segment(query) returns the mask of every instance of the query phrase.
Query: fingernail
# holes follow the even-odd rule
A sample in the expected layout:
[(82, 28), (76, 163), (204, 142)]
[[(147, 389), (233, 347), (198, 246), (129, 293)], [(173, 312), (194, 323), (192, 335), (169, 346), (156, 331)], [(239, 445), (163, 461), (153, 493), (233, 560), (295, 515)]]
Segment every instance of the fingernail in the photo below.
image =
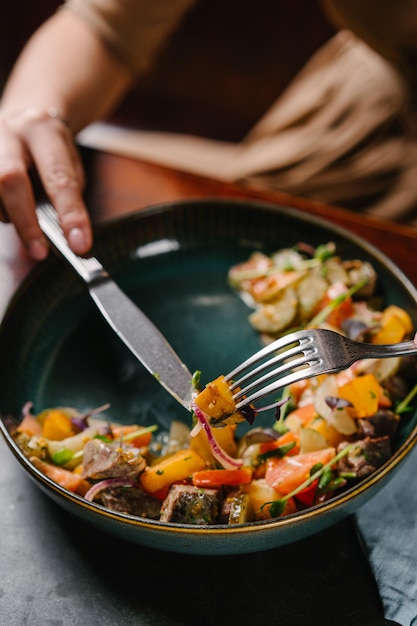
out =
[(81, 254), (86, 252), (87, 245), (87, 241), (84, 232), (81, 228), (75, 227), (70, 230), (68, 235), (68, 239), (70, 246), (74, 252)]
[(49, 250), (43, 241), (39, 240), (32, 240), (28, 246), (28, 252), (31, 258), (38, 261), (43, 260), (48, 256)]

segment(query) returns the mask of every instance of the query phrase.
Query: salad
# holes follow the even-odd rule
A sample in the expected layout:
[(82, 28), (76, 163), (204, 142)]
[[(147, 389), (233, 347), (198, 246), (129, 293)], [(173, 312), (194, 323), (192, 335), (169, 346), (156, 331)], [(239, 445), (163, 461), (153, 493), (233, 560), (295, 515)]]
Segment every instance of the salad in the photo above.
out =
[[(174, 421), (168, 433), (159, 433), (156, 426), (124, 425), (110, 421), (106, 416), (107, 405), (84, 413), (68, 407), (53, 407), (34, 414), (31, 402), (23, 407), (21, 421), (13, 435), (22, 452), (40, 472), (66, 489), (111, 510), (134, 516), (174, 523), (200, 525), (237, 524), (285, 516), (321, 503), (371, 474), (391, 457), (400, 422), (406, 418), (417, 389), (416, 361), (410, 357), (395, 357), (388, 359), (359, 361), (345, 371), (300, 381), (286, 388), (278, 401), (269, 427), (256, 427), (256, 416), (262, 407), (243, 412), (236, 411), (232, 390), (223, 375), (201, 388), (199, 372), (194, 377), (195, 391), (192, 403), (190, 425)], [(344, 261), (337, 256), (335, 246), (330, 243), (314, 248), (303, 244), (268, 256), (259, 252), (229, 270), (229, 280), (232, 287), (251, 307), (249, 321), (267, 342), (287, 332), (306, 327), (330, 328), (359, 341), (374, 343), (392, 343), (402, 341), (414, 334), (412, 321), (408, 313), (397, 305), (382, 306), (376, 290), (377, 276), (371, 264), (356, 260)], [(249, 422), (248, 430), (239, 436), (240, 422)]]

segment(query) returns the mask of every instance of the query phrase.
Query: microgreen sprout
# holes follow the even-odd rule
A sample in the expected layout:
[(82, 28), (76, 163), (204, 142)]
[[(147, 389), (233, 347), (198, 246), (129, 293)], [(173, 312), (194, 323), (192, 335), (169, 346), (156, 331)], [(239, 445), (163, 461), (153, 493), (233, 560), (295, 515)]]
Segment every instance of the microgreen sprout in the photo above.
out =
[(398, 415), (399, 415), (408, 411), (412, 410), (412, 407), (410, 405), (411, 402), (414, 398), (417, 393), (417, 384), (416, 384), (407, 395), (401, 402), (397, 404), (395, 411)]
[(335, 246), (334, 242), (328, 242), (330, 243), (320, 245), (315, 249), (314, 254), (314, 258), (318, 259), (323, 262), (331, 258), (335, 255), (336, 246)]
[(201, 379), (201, 371), (199, 370), (197, 370), (193, 373), (192, 378), (192, 383), (193, 389), (198, 390), (199, 390), (200, 383)]
[(101, 434), (97, 434), (92, 438), (97, 439), (105, 443), (109, 443), (113, 440), (111, 438), (105, 435)]
[(286, 444), (278, 447), (272, 450), (259, 454), (258, 459), (261, 464), (270, 458), (282, 458), (295, 447), (296, 443), (295, 441)]

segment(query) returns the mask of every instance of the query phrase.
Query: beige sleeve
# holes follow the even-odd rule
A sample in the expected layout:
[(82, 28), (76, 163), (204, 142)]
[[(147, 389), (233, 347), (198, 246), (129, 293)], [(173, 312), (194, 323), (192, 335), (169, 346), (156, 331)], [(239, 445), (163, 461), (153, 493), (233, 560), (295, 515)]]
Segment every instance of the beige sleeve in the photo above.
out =
[(182, 17), (197, 0), (66, 0), (61, 9), (71, 11), (76, 14), (88, 24), (106, 44), (117, 58), (134, 72), (139, 73), (148, 67), (156, 54), (167, 38), (175, 29)]
[(349, 29), (376, 51), (389, 60), (399, 69), (409, 85), (413, 99), (417, 99), (417, 1), (410, 0), (322, 0), (325, 9), (337, 26)]

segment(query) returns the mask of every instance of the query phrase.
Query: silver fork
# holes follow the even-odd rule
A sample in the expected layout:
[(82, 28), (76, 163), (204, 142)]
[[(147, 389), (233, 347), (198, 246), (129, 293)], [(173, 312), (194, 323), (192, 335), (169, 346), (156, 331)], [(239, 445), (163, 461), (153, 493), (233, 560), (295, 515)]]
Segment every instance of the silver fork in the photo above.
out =
[[(324, 329), (310, 329), (291, 333), (271, 343), (253, 355), (225, 376), (234, 394), (236, 409), (240, 410), (274, 393), (292, 383), (323, 374), (336, 373), (347, 368), (357, 361), (364, 359), (374, 359), (417, 354), (417, 343), (413, 340), (392, 344), (370, 344), (354, 341), (336, 332)], [(277, 401), (263, 408), (271, 408), (278, 405)]]

